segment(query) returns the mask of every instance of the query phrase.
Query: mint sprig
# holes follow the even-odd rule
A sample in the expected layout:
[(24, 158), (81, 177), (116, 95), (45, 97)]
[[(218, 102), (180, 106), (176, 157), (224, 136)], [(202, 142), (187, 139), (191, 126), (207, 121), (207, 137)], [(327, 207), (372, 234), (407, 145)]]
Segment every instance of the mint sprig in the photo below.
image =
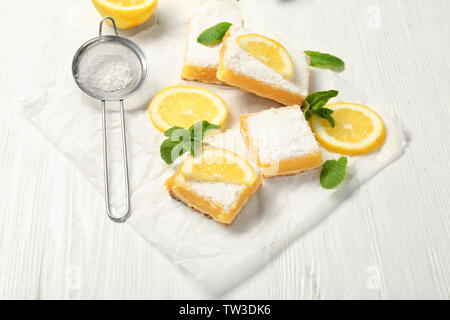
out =
[(168, 164), (172, 164), (175, 159), (187, 152), (191, 152), (192, 156), (197, 156), (202, 144), (203, 139), (209, 131), (220, 128), (220, 126), (210, 123), (205, 120), (197, 122), (188, 129), (177, 126), (172, 127), (165, 131), (164, 135), (168, 137), (160, 146), (160, 150), (161, 158)]
[(335, 71), (340, 71), (344, 70), (345, 66), (345, 65), (344, 61), (337, 57), (330, 54), (318, 52), (319, 51), (304, 51), (306, 55), (310, 56), (310, 65), (314, 67), (334, 70)]
[(213, 45), (221, 42), (224, 36), (229, 28), (232, 24), (228, 22), (221, 22), (205, 30), (198, 36), (197, 41), (198, 42), (204, 45)]
[(189, 128), (189, 132), (191, 139), (192, 143), (191, 144), (191, 154), (195, 156), (197, 156), (199, 150), (202, 144), (202, 142), (207, 133), (212, 130), (218, 129), (221, 127), (219, 126), (208, 122), (208, 121), (204, 120), (196, 123), (192, 126)]
[(345, 177), (346, 173), (346, 167), (348, 161), (346, 157), (342, 156), (337, 160), (328, 160), (323, 164), (321, 173), (320, 174), (320, 183), (323, 188), (327, 189), (331, 189), (336, 187), (341, 184)]
[(327, 91), (321, 91), (310, 94), (305, 100), (303, 104), (303, 110), (305, 118), (308, 122), (311, 117), (313, 113), (314, 114), (329, 121), (332, 127), (335, 127), (335, 122), (331, 115), (333, 112), (333, 110), (324, 107), (328, 102), (332, 98), (338, 95), (338, 90), (329, 90)]
[(166, 139), (161, 145), (160, 150), (161, 158), (168, 164), (172, 164), (174, 160), (186, 152), (190, 150), (190, 142), (189, 144), (174, 140)]

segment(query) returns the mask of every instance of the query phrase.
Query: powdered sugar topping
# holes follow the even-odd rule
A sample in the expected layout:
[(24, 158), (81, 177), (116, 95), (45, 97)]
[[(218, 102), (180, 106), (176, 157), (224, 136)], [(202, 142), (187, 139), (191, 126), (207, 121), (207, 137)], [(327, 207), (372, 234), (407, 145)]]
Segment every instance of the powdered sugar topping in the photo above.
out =
[(206, 29), (211, 27), (221, 22), (229, 22), (238, 26), (242, 25), (242, 17), (241, 12), (235, 1), (225, 0), (209, 0), (200, 7), (196, 14), (190, 21), (185, 54), (185, 64), (203, 67), (217, 68), (219, 62), (219, 58), (221, 43), (216, 45), (206, 46), (199, 43), (197, 41), (198, 36)]
[(225, 68), (230, 69), (238, 74), (253, 78), (274, 87), (279, 88), (304, 97), (308, 96), (308, 91), (310, 71), (306, 56), (302, 51), (293, 47), (288, 43), (282, 43), (291, 57), (294, 65), (294, 74), (291, 78), (287, 79), (264, 64), (247, 51), (241, 48), (237, 43), (236, 39), (240, 36), (251, 33), (243, 28), (236, 26), (231, 26), (229, 30), (230, 34), (226, 41), (227, 48), (224, 55), (224, 64)]

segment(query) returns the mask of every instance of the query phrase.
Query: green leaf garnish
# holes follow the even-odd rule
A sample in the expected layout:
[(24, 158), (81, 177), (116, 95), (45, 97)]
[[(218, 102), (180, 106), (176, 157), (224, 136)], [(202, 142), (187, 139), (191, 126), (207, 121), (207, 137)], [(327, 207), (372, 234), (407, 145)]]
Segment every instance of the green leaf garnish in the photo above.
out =
[(346, 174), (346, 167), (348, 161), (346, 157), (342, 156), (337, 160), (329, 160), (324, 163), (322, 167), (322, 170), (320, 174), (320, 183), (323, 188), (327, 189), (331, 189), (337, 187), (343, 181)]
[(201, 147), (203, 139), (209, 131), (221, 128), (218, 125), (212, 124), (205, 120), (194, 123), (188, 130), (178, 126), (175, 126), (165, 131), (164, 135), (168, 137), (161, 145), (160, 150), (161, 157), (167, 164), (172, 164), (174, 160), (183, 154), (189, 151), (192, 155), (196, 156)]
[(333, 110), (324, 107), (328, 102), (332, 98), (338, 96), (338, 91), (334, 90), (330, 90), (326, 91), (321, 91), (310, 94), (305, 100), (303, 106), (303, 110), (305, 118), (308, 122), (311, 117), (313, 113), (314, 114), (329, 121), (332, 127), (335, 127), (335, 122), (331, 115), (333, 112)]
[(228, 22), (221, 22), (205, 30), (198, 36), (197, 41), (198, 42), (204, 45), (213, 45), (221, 42), (224, 36), (229, 28), (232, 24)]
[(306, 99), (312, 106), (320, 101), (324, 101), (328, 102), (328, 100), (338, 95), (338, 91), (336, 90), (330, 90), (326, 91), (320, 91), (310, 94)]
[(304, 115), (306, 120), (309, 121), (310, 117), (311, 117), (310, 106), (309, 102), (305, 100), (303, 105), (303, 109)]
[(313, 113), (324, 119), (328, 120), (333, 128), (334, 128), (335, 124), (335, 122), (331, 115), (333, 112), (333, 110), (326, 108), (322, 108), (322, 107), (316, 110), (313, 110)]
[(345, 67), (345, 63), (339, 58), (330, 54), (318, 52), (316, 51), (304, 51), (306, 55), (310, 56), (310, 65), (314, 67), (321, 68), (330, 69), (336, 71), (342, 71)]

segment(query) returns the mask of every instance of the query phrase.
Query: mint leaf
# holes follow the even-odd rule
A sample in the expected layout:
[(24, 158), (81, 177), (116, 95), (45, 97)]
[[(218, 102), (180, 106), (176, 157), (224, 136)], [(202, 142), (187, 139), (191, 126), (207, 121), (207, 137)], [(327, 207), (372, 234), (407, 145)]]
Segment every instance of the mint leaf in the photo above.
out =
[(327, 91), (320, 91), (310, 94), (305, 100), (303, 106), (303, 110), (305, 118), (308, 122), (311, 117), (313, 113), (314, 114), (329, 121), (332, 127), (335, 127), (335, 122), (331, 115), (333, 112), (333, 110), (324, 107), (328, 102), (332, 98), (338, 95), (338, 90), (329, 90)]
[(343, 156), (336, 160), (329, 160), (324, 163), (322, 167), (322, 170), (320, 174), (320, 183), (323, 188), (327, 189), (331, 189), (337, 187), (343, 181), (346, 174), (347, 158)]
[(330, 69), (334, 71), (340, 71), (344, 70), (345, 66), (345, 63), (339, 58), (330, 54), (318, 52), (316, 51), (304, 51), (306, 55), (310, 56), (310, 65), (313, 67), (321, 68)]
[(209, 131), (220, 128), (220, 126), (208, 122), (208, 121), (204, 120), (202, 121), (197, 122), (189, 128), (189, 131), (192, 142), (191, 147), (191, 154), (195, 156), (197, 156), (197, 154), (202, 144), (203, 139)]
[(229, 28), (232, 24), (228, 22), (221, 22), (205, 30), (198, 36), (197, 41), (198, 42), (205, 45), (213, 45), (221, 42), (224, 36)]
[(160, 151), (161, 157), (167, 164), (172, 164), (174, 160), (189, 150), (192, 155), (196, 156), (201, 147), (203, 139), (208, 132), (214, 129), (219, 129), (220, 127), (205, 120), (194, 123), (188, 130), (178, 126), (175, 126), (167, 130), (164, 135), (168, 137), (160, 146)]

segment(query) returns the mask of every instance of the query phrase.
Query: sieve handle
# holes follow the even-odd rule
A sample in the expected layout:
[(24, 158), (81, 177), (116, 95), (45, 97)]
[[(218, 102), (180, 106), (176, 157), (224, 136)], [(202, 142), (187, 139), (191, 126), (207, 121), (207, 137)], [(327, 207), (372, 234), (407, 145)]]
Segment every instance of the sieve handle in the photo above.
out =
[(124, 174), (125, 187), (126, 199), (126, 206), (124, 211), (120, 215), (116, 215), (112, 213), (110, 206), (109, 183), (108, 157), (107, 146), (106, 103), (103, 99), (102, 101), (103, 139), (103, 147), (104, 169), (104, 177), (105, 199), (106, 209), (107, 213), (111, 220), (118, 223), (124, 222), (129, 217), (130, 209), (129, 182), (128, 172), (127, 149), (126, 139), (125, 124), (124, 108), (124, 104), (123, 100), (120, 100), (120, 111), (121, 123), (122, 143), (123, 152)]
[(106, 16), (101, 21), (99, 27), (99, 34), (100, 38), (103, 34), (102, 33), (103, 25), (104, 21), (109, 20), (111, 21), (114, 29), (115, 35), (117, 36), (119, 35), (117, 29), (116, 24), (113, 18)]

